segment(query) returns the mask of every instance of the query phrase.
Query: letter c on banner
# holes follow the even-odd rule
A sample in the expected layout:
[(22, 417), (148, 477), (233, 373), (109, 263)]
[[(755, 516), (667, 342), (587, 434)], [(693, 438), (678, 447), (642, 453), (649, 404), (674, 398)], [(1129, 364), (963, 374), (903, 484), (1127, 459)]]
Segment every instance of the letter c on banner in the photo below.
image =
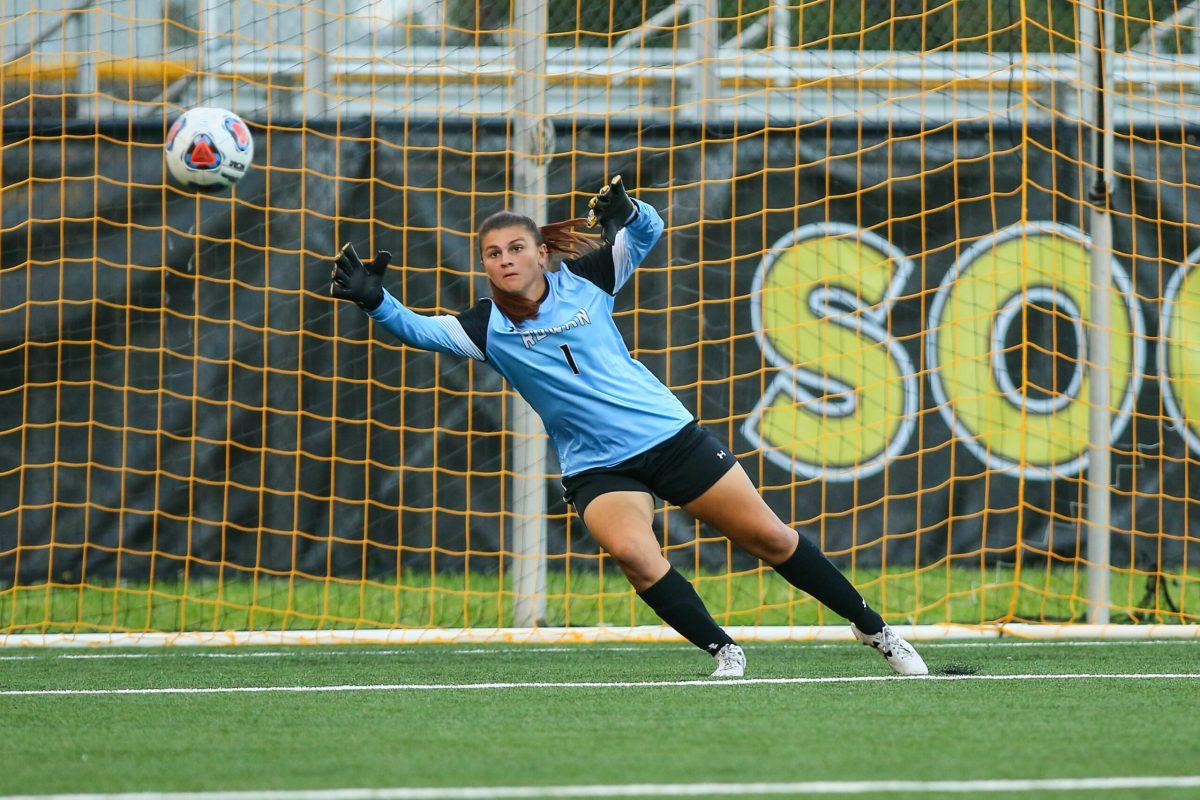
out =
[(752, 322), (766, 361), (779, 370), (743, 425), (743, 433), (772, 462), (799, 475), (831, 481), (847, 481), (876, 473), (909, 444), (918, 406), (918, 384), (910, 356), (888, 330), (888, 315), (914, 267), (912, 261), (889, 242), (875, 234), (844, 223), (819, 223), (798, 228), (777, 241), (763, 258), (755, 277), (752, 293)]
[(1195, 453), (1200, 454), (1200, 313), (1200, 248), (1189, 255), (1184, 265), (1175, 272), (1165, 289), (1160, 322), (1160, 334), (1158, 342), (1158, 366), (1163, 396), (1167, 412), (1181, 432), (1188, 446)]
[[(1087, 310), (1089, 306), (1090, 239), (1073, 227), (1053, 222), (1017, 224), (979, 240), (960, 256), (943, 278), (930, 312), (926, 345), (933, 394), (940, 412), (957, 438), (988, 467), (1036, 479), (1051, 479), (1075, 474), (1086, 466), (1088, 438)], [(1119, 409), (1111, 425), (1114, 438), (1128, 425), (1141, 382), (1145, 360), (1145, 326), (1125, 270), (1114, 257), (1111, 264), (1111, 406)], [(1040, 325), (1047, 329), (1040, 337), (1028, 336), (1030, 327)]]

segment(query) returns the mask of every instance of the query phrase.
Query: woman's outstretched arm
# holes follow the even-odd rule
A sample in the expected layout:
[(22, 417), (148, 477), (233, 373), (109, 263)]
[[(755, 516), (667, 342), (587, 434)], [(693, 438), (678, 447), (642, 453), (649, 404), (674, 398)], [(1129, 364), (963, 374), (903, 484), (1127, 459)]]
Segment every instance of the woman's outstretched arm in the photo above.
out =
[[(353, 301), (374, 320), (407, 345), (484, 361), (485, 355), (486, 322), (490, 309), (490, 303), (480, 303), (461, 317), (450, 315), (423, 316), (411, 311), (384, 289), (382, 283), (391, 254), (381, 250), (372, 261), (362, 263), (351, 244), (346, 244), (340, 251), (332, 270), (330, 292), (334, 297)], [(472, 334), (464, 326), (462, 318), (467, 319)]]
[[(377, 308), (367, 312), (372, 319), (406, 344), (418, 348), (451, 354), (483, 361), (487, 360), (482, 346), (478, 345), (469, 334), (457, 315), (444, 315), (426, 316), (414, 313), (384, 289), (383, 300)], [(477, 313), (490, 311), (490, 304), (484, 303), (463, 314), (474, 317)]]

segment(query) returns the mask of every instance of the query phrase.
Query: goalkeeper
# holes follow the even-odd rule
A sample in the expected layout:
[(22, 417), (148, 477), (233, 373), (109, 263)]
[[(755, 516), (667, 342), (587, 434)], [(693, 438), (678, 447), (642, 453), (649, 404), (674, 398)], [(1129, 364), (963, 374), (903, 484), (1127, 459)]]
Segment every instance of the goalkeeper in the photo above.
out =
[[(655, 494), (721, 532), (741, 548), (769, 564), (788, 581), (851, 622), (855, 638), (879, 651), (898, 674), (927, 674), (923, 659), (870, 608), (856, 589), (816, 547), (775, 515), (729, 450), (693, 418), (671, 391), (630, 355), (612, 317), (614, 298), (663, 232), (663, 221), (652, 206), (629, 197), (618, 175), (590, 201), (587, 224), (600, 224), (604, 245), (597, 248), (575, 229), (584, 220), (570, 220), (540, 227), (531, 219), (504, 210), (486, 218), (477, 233), (480, 254), (492, 294), (459, 315), (422, 316), (410, 311), (382, 287), (390, 256), (385, 250), (364, 264), (349, 243), (340, 250), (332, 274), (331, 295), (357, 303), (372, 319), (410, 346), (475, 359), (493, 367), (538, 412), (559, 456), (565, 500), (572, 505), (600, 546), (616, 561), (641, 598), (675, 631), (716, 658), (715, 677), (743, 676), (746, 655), (711, 616), (693, 587), (664, 557), (652, 529)], [(559, 271), (547, 271), (553, 254), (566, 256)]]

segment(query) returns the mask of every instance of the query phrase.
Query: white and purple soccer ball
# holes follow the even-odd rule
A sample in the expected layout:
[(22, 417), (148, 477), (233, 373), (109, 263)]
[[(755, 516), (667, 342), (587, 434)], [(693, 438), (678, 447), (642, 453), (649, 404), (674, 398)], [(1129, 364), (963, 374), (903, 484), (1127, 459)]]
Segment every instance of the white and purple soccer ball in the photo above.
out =
[(240, 117), (229, 110), (212, 107), (198, 107), (185, 112), (171, 125), (164, 144), (164, 154), (168, 170), (179, 183), (190, 190), (201, 192), (217, 192), (232, 186), (243, 177), (253, 159), (254, 145), (250, 130)]

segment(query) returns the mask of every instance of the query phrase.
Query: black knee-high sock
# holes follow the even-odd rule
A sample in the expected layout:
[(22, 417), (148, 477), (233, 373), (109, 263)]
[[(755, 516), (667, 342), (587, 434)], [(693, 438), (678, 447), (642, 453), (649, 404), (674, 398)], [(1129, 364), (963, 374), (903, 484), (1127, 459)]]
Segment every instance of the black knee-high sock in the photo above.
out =
[(713, 655), (723, 646), (734, 642), (710, 615), (691, 583), (672, 566), (662, 578), (639, 595), (655, 612), (665, 622), (690, 642)]
[(829, 561), (819, 548), (810, 542), (801, 533), (796, 551), (785, 561), (775, 566), (775, 570), (794, 586), (806, 592), (839, 615), (854, 623), (864, 633), (870, 636), (883, 630), (884, 622), (880, 615), (870, 608), (860, 594), (844, 575)]

